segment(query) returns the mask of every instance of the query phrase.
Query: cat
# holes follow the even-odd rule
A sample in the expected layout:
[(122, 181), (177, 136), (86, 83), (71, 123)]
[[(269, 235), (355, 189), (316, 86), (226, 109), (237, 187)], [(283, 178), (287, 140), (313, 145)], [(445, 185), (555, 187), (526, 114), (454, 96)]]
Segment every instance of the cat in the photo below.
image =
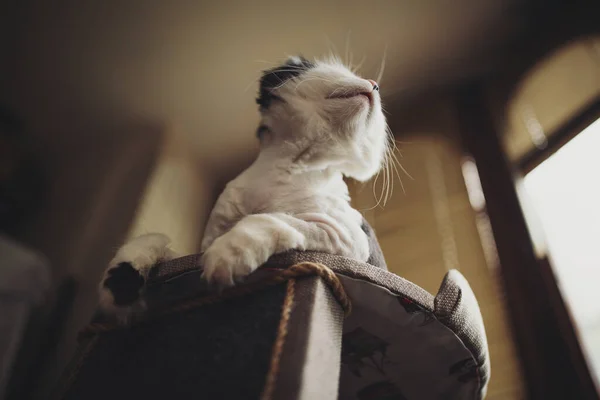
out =
[[(319, 251), (348, 257), (364, 262), (370, 257), (369, 228), (361, 214), (351, 206), (348, 188), (343, 178), (348, 177), (363, 182), (373, 177), (381, 168), (389, 155), (392, 142), (383, 111), (377, 82), (359, 77), (336, 58), (311, 61), (299, 56), (289, 57), (282, 65), (263, 72), (260, 82), (258, 102), (261, 119), (256, 133), (260, 144), (260, 152), (253, 164), (226, 185), (210, 214), (201, 245), (203, 278), (218, 287), (229, 287), (241, 281), (274, 254), (294, 249)], [(100, 284), (100, 306), (103, 311), (123, 317), (144, 307), (140, 294), (149, 270), (157, 262), (171, 259), (176, 256), (169, 248), (169, 239), (163, 234), (147, 234), (134, 239), (123, 246), (110, 263)]]

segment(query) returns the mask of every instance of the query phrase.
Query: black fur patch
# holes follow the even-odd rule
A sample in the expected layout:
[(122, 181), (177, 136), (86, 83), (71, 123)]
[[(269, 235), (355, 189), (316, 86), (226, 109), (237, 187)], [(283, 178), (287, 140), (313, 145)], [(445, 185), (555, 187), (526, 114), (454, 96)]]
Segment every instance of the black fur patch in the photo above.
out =
[(273, 90), (287, 81), (298, 76), (309, 69), (314, 67), (313, 63), (303, 57), (299, 57), (299, 63), (291, 59), (282, 65), (278, 67), (265, 71), (260, 81), (259, 96), (256, 101), (262, 109), (267, 109), (273, 100), (279, 99), (279, 97), (273, 94)]
[(261, 139), (265, 132), (266, 132), (270, 129), (265, 125), (260, 125), (257, 130), (256, 134), (259, 139)]
[(108, 272), (108, 276), (104, 281), (103, 286), (109, 289), (112, 293), (116, 305), (121, 306), (125, 306), (130, 305), (136, 301), (140, 295), (140, 290), (144, 284), (144, 278), (129, 262), (121, 262), (116, 268), (111, 268)]
[(370, 236), (371, 232), (368, 225), (367, 226), (367, 222), (364, 218), (363, 221), (361, 225), (361, 228), (366, 235), (369, 236)]

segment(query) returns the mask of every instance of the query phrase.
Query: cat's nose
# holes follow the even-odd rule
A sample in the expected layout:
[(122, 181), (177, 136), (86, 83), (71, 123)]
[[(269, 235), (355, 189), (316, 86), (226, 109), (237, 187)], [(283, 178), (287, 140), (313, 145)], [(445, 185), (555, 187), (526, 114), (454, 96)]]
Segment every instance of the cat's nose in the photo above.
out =
[(367, 79), (371, 84), (373, 86), (373, 90), (378, 91), (379, 91), (379, 86), (376, 81), (369, 79)]

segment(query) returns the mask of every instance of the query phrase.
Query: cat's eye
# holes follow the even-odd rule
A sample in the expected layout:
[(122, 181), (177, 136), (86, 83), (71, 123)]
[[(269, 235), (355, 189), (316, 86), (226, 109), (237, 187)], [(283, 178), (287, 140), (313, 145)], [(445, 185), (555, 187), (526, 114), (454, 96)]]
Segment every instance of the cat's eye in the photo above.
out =
[(257, 128), (256, 135), (260, 140), (262, 138), (265, 133), (269, 131), (269, 128), (265, 125), (261, 125)]

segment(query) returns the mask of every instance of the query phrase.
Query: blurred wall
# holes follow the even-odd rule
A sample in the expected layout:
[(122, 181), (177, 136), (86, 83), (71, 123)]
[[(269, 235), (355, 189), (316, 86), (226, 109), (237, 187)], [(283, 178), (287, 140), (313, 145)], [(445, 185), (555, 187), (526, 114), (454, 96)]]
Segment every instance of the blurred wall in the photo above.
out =
[[(36, 344), (42, 341), (50, 353), (38, 355), (35, 364), (29, 366), (28, 382), (37, 378), (36, 373), (42, 373), (41, 382), (32, 382), (27, 388), (41, 393), (40, 398), (45, 398), (44, 391), (50, 387), (69, 358), (76, 345), (76, 333), (89, 319), (95, 308), (97, 283), (105, 266), (115, 249), (125, 238), (149, 175), (154, 167), (164, 132), (158, 126), (133, 124), (121, 126), (98, 126), (86, 129), (65, 125), (64, 129), (41, 129), (34, 125), (29, 130), (37, 140), (37, 148), (44, 174), (47, 189), (41, 203), (42, 207), (38, 214), (26, 225), (22, 226), (19, 239), (45, 255), (49, 260), (55, 288), (47, 300), (45, 312), (51, 312), (58, 298), (64, 295), (74, 295), (70, 308), (58, 310), (56, 314), (48, 314), (49, 330), (36, 332), (39, 337), (31, 337)], [(75, 294), (56, 292), (68, 278), (75, 284)], [(53, 347), (53, 340), (58, 340), (57, 347)]]
[(177, 252), (183, 255), (198, 252), (206, 220), (211, 210), (216, 195), (215, 190), (216, 184), (199, 161), (197, 157), (185, 139), (175, 130), (171, 130), (167, 136), (156, 166), (151, 176), (129, 232), (128, 237), (134, 237), (144, 233), (157, 232), (163, 233), (170, 237), (172, 241), (171, 247)]
[[(195, 252), (199, 246), (205, 220), (214, 199), (213, 183), (203, 169), (197, 157), (175, 129), (145, 125), (110, 127), (110, 134), (104, 134), (100, 127), (77, 134), (72, 128), (61, 131), (36, 133), (49, 191), (38, 216), (27, 226), (23, 227), (20, 239), (46, 255), (50, 261), (56, 290), (67, 277), (75, 282), (75, 297), (70, 309), (63, 310), (65, 320), (63, 332), (57, 325), (57, 345), (39, 366), (42, 380), (35, 385), (35, 398), (45, 398), (75, 350), (77, 333), (90, 319), (97, 305), (97, 286), (104, 270), (118, 247), (130, 237), (147, 232), (163, 232), (172, 237), (174, 249), (184, 254)], [(48, 300), (48, 306), (54, 305), (56, 291)]]

